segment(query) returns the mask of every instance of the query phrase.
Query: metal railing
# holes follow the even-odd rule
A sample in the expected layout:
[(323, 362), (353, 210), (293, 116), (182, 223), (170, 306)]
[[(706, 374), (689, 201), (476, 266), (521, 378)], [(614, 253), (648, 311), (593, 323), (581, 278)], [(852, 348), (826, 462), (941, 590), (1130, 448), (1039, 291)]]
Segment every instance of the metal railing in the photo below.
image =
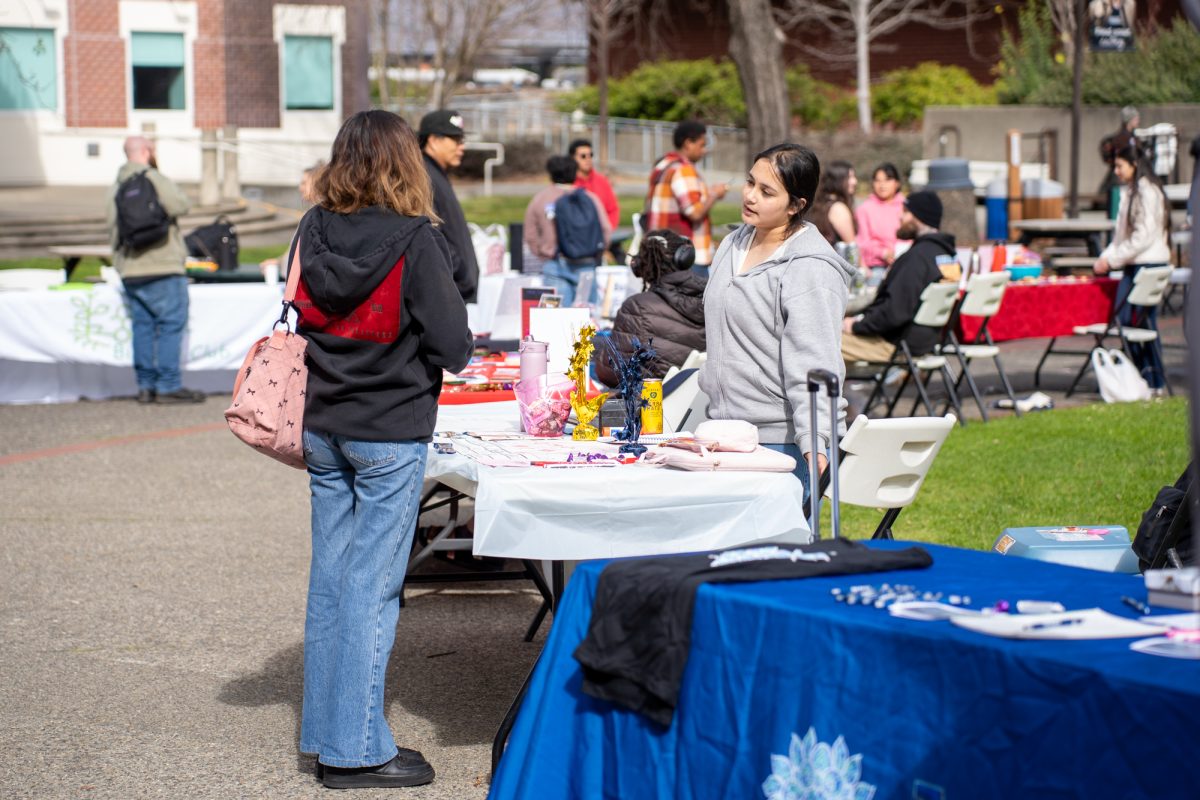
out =
[[(537, 106), (526, 100), (473, 100), (457, 97), (453, 106), (463, 117), (469, 140), (480, 139), (490, 142), (512, 142), (539, 138), (547, 150), (565, 153), (571, 141), (578, 138), (588, 138), (598, 147), (602, 138), (607, 145), (608, 170), (637, 172), (649, 169), (659, 157), (673, 149), (674, 122), (609, 117), (607, 127), (602, 131), (597, 116), (577, 112), (565, 113)], [(746, 170), (746, 130), (741, 128), (709, 125), (707, 130), (710, 150), (700, 167), (708, 173), (741, 174)], [(419, 102), (391, 105), (391, 109), (415, 124), (429, 109)]]

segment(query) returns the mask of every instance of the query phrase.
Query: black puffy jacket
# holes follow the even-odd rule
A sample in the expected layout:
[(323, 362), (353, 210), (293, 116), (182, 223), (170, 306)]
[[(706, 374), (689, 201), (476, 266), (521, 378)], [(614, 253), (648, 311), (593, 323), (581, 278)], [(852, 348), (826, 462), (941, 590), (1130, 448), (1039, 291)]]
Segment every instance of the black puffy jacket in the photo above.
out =
[[(703, 298), (707, 280), (688, 270), (666, 274), (651, 289), (627, 298), (619, 310), (615, 321), (611, 340), (623, 357), (627, 357), (634, 351), (632, 342), (635, 337), (644, 345), (651, 339), (656, 355), (647, 368), (647, 377), (662, 378), (670, 366), (681, 366), (693, 349), (704, 353), (706, 349)], [(597, 346), (595, 357), (597, 378), (606, 385), (615, 387), (619, 381), (608, 360), (610, 354), (607, 345)]]

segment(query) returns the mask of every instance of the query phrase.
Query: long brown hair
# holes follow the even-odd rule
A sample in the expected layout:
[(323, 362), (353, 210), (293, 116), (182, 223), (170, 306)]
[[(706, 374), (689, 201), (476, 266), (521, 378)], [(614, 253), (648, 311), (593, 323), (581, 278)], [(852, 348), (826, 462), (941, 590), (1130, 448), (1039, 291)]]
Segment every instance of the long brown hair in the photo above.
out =
[(1170, 210), (1171, 206), (1166, 197), (1159, 178), (1154, 172), (1146, 158), (1134, 142), (1115, 153), (1114, 159), (1119, 158), (1134, 167), (1134, 173), (1128, 188), (1129, 196), (1126, 213), (1126, 230), (1132, 233), (1143, 210), (1143, 202), (1140, 183), (1142, 178), (1146, 178), (1153, 191), (1157, 191), (1161, 196), (1164, 212), (1164, 232), (1169, 242), (1171, 233)]
[(831, 245), (841, 240), (828, 218), (830, 209), (838, 202), (843, 203), (851, 213), (851, 222), (857, 235), (857, 224), (853, 212), (854, 208), (853, 201), (848, 189), (850, 176), (853, 170), (852, 164), (843, 160), (836, 160), (829, 163), (821, 173), (810, 215), (810, 220)]
[(433, 212), (432, 189), (413, 130), (400, 116), (384, 110), (371, 110), (357, 113), (345, 121), (334, 140), (330, 162), (321, 169), (314, 180), (314, 190), (322, 206), (336, 213), (349, 214), (371, 206), (381, 206), (406, 216), (425, 216), (439, 222)]

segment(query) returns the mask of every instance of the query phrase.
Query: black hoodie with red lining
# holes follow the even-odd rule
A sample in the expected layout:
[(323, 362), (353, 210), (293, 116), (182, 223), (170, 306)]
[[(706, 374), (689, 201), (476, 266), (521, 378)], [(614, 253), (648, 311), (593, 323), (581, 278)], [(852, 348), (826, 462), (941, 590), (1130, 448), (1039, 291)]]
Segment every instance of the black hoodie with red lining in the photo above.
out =
[(296, 296), (298, 331), (308, 340), (307, 357), (309, 373), (305, 410), (305, 427), (368, 441), (429, 441), (433, 435), (443, 370), (458, 372), (468, 364), (473, 346), (465, 306), (452, 278), (447, 243), (426, 217), (406, 217), (376, 206), (350, 214), (338, 214), (317, 206), (307, 211), (299, 226), (301, 277)]

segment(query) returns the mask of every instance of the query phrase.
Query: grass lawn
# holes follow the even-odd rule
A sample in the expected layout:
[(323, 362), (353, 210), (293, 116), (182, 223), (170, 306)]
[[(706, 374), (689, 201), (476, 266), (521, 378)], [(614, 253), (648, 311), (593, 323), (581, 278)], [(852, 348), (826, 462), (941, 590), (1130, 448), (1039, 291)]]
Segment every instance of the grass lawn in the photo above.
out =
[[(531, 198), (524, 196), (493, 196), (468, 198), (461, 202), (466, 216), (469, 221), (482, 225), (497, 223), (506, 224), (523, 221), (525, 210)], [(631, 224), (632, 214), (642, 212), (644, 205), (644, 195), (620, 195), (618, 199), (622, 226)], [(740, 204), (722, 201), (713, 206), (711, 217), (714, 225), (740, 221)]]
[[(1105, 524), (1125, 526), (1133, 537), (1145, 509), (1149, 507), (1161, 486), (1174, 482), (1188, 464), (1188, 405), (1183, 397), (1153, 402), (1109, 405), (1101, 404), (1009, 417), (955, 428), (938, 455), (914, 504), (902, 512), (894, 528), (896, 537), (988, 550), (1003, 528), (1055, 524)], [(843, 534), (855, 539), (870, 536), (882, 515), (874, 510), (845, 506), (842, 515)], [(825, 536), (830, 530), (827, 520), (822, 530)]]

